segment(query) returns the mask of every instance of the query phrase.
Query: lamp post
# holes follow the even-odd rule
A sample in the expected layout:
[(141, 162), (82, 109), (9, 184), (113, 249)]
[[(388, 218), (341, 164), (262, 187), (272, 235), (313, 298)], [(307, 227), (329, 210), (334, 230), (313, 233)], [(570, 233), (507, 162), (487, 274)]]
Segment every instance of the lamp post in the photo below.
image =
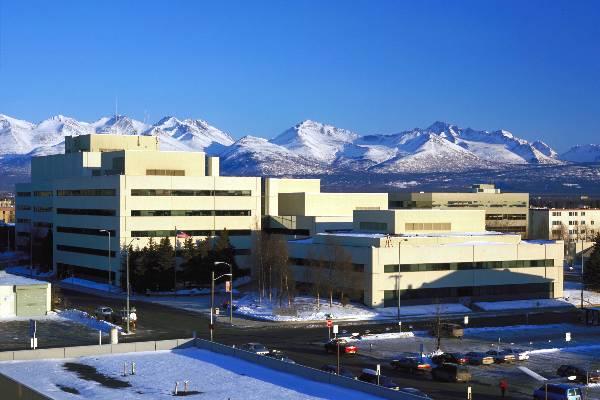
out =
[(214, 276), (214, 268), (211, 272), (211, 300), (210, 321), (210, 340), (213, 341), (214, 329), (213, 313), (214, 311), (214, 287), (215, 281), (225, 276), (229, 276), (232, 277), (232, 274), (223, 274), (219, 276), (216, 279)]
[(230, 263), (219, 261), (213, 262), (215, 267), (221, 264), (229, 266), (230, 274), (230, 285), (229, 289), (230, 295), (229, 303), (230, 325), (232, 325), (233, 297), (233, 275), (232, 266)]
[(105, 229), (98, 230), (103, 233), (107, 233), (108, 237), (108, 289), (110, 292), (110, 287), (112, 282), (111, 263), (111, 233), (110, 231)]
[(582, 241), (581, 263), (581, 293), (580, 291), (581, 297), (581, 308), (583, 311), (584, 305), (584, 298), (583, 300), (584, 294), (584, 255), (585, 237)]
[(132, 238), (127, 247), (126, 266), (126, 306), (127, 318), (126, 316), (127, 324), (127, 334), (131, 334), (130, 327), (130, 269), (129, 264), (130, 252), (131, 242), (140, 240), (138, 238)]

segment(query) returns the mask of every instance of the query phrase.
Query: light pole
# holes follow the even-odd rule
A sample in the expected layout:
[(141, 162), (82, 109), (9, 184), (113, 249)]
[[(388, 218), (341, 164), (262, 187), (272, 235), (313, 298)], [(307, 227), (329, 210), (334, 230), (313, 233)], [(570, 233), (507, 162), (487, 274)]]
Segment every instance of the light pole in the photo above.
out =
[(232, 325), (233, 297), (233, 276), (232, 265), (226, 262), (218, 261), (217, 261), (213, 263), (215, 267), (221, 264), (229, 266), (230, 272), (230, 285), (229, 289), (230, 295), (229, 307), (230, 321), (230, 325)]
[(214, 276), (214, 268), (211, 272), (211, 300), (210, 321), (210, 340), (213, 341), (214, 324), (213, 320), (214, 304), (214, 287), (215, 281), (225, 276), (229, 276), (232, 277), (232, 274), (223, 274), (219, 276), (216, 279)]
[(581, 263), (581, 307), (582, 311), (584, 307), (584, 298), (583, 300), (584, 294), (584, 255), (585, 237), (582, 241)]
[(110, 292), (110, 287), (112, 282), (111, 271), (111, 234), (110, 230), (102, 229), (98, 231), (100, 232), (107, 233), (108, 237), (108, 289)]
[(127, 324), (127, 334), (131, 334), (130, 327), (130, 274), (129, 261), (131, 242), (140, 240), (138, 238), (132, 238), (127, 247), (126, 266), (126, 310), (127, 314), (126, 318)]

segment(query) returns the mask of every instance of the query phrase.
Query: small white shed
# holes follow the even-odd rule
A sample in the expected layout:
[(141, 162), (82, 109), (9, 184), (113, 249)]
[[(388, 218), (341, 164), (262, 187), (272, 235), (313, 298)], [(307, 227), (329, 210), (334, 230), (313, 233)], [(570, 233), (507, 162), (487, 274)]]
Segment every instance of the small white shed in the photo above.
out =
[(45, 316), (51, 308), (51, 287), (50, 283), (7, 273), (0, 270), (0, 318), (25, 317)]

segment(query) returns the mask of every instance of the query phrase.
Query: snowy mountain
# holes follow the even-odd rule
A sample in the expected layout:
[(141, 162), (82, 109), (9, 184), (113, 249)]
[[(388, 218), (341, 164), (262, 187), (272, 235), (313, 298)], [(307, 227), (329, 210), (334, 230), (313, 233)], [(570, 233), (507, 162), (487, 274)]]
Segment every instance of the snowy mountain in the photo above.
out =
[(437, 121), (426, 128), (418, 128), (391, 134), (377, 134), (362, 136), (349, 130), (310, 120), (302, 121), (270, 140), (253, 136), (246, 136), (236, 141), (230, 135), (200, 119), (179, 119), (172, 116), (164, 117), (152, 125), (124, 116), (103, 117), (93, 122), (81, 122), (69, 117), (58, 115), (35, 124), (0, 114), (0, 170), (17, 178), (27, 172), (29, 159), (33, 156), (61, 153), (63, 149), (65, 136), (95, 133), (108, 133), (128, 135), (148, 135), (159, 136), (162, 150), (202, 151), (221, 157), (221, 169), (225, 175), (318, 175), (370, 173), (377, 174), (438, 173), (483, 170), (494, 171), (522, 166), (559, 166), (569, 162), (600, 161), (600, 145), (577, 146), (560, 156), (550, 147), (542, 141), (531, 142), (517, 137), (505, 130), (481, 131)]
[(566, 152), (561, 155), (561, 159), (567, 161), (580, 163), (589, 162), (600, 162), (600, 144), (588, 144), (586, 145), (578, 145), (573, 147)]

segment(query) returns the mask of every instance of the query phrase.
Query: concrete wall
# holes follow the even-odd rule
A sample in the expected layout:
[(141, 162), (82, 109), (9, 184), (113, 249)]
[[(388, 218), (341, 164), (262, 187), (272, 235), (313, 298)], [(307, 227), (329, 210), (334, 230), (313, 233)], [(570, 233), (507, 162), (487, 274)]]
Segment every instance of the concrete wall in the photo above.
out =
[(279, 178), (264, 178), (263, 183), (263, 193), (264, 197), (263, 201), (262, 210), (263, 215), (273, 215), (271, 216), (285, 215), (279, 213), (279, 193), (299, 193), (301, 192), (320, 193), (320, 179), (301, 179)]
[(386, 193), (315, 193), (304, 192), (300, 193), (279, 193), (278, 215), (310, 216), (346, 216), (351, 217), (354, 210), (366, 209), (379, 210), (386, 210), (388, 201)]
[(4, 375), (0, 374), (0, 393), (2, 399), (13, 400), (52, 400), (51, 398), (46, 396), (23, 384), (16, 381), (11, 378)]

